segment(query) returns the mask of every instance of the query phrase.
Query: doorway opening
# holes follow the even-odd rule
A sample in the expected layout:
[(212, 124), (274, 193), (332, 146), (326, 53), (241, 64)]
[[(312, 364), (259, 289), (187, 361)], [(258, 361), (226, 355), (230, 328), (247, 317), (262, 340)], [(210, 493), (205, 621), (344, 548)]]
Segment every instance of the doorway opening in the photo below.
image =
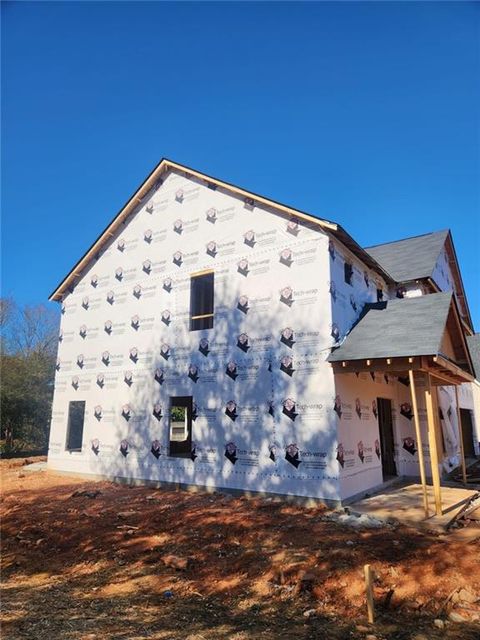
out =
[(471, 458), (475, 457), (474, 442), (473, 427), (472, 412), (469, 410), (460, 408), (460, 415), (462, 431), (462, 438), (463, 442), (464, 454), (466, 458)]
[(381, 452), (383, 479), (384, 481), (394, 476), (398, 476), (395, 461), (393, 428), (392, 407), (392, 400), (383, 398), (377, 398), (378, 420)]

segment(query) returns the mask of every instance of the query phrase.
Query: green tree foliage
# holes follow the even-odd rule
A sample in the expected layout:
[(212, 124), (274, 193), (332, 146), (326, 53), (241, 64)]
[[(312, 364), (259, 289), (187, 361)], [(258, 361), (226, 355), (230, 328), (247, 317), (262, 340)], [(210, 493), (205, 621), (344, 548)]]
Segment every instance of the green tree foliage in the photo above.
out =
[(16, 448), (31, 447), (41, 449), (47, 447), (54, 384), (55, 362), (59, 320), (57, 312), (42, 305), (20, 307), (10, 298), (0, 300), (0, 373), (1, 377), (0, 396), (0, 425), (6, 453)]
[(171, 420), (175, 422), (180, 422), (184, 423), (185, 421), (186, 410), (185, 407), (172, 406), (171, 411)]

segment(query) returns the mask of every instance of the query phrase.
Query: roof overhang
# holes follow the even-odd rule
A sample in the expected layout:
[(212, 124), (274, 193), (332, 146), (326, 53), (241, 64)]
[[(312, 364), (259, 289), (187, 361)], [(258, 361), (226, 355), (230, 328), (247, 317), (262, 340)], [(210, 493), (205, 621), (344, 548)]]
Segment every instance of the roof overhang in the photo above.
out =
[(416, 356), (400, 358), (399, 357), (344, 361), (333, 362), (332, 366), (335, 373), (381, 372), (396, 376), (406, 376), (410, 370), (428, 373), (432, 376), (432, 382), (440, 386), (457, 385), (474, 381), (474, 376), (457, 365), (444, 356), (438, 354), (429, 356)]
[(91, 262), (97, 257), (99, 252), (111, 239), (119, 228), (142, 202), (152, 189), (160, 186), (164, 175), (171, 170), (181, 172), (187, 177), (193, 177), (205, 182), (209, 186), (215, 186), (259, 205), (270, 207), (281, 213), (309, 222), (319, 227), (326, 233), (334, 237), (348, 248), (368, 266), (374, 270), (389, 283), (394, 282), (389, 274), (339, 225), (333, 222), (318, 218), (312, 215), (218, 179), (176, 162), (163, 158), (141, 185), (122, 207), (115, 217), (76, 264), (66, 277), (59, 284), (48, 298), (53, 301), (60, 301), (67, 290), (77, 282)]
[(462, 310), (461, 316), (462, 322), (470, 334), (474, 333), (473, 323), (472, 320), (460, 270), (451, 232), (449, 231), (446, 242), (447, 259), (456, 285), (456, 297), (457, 297)]

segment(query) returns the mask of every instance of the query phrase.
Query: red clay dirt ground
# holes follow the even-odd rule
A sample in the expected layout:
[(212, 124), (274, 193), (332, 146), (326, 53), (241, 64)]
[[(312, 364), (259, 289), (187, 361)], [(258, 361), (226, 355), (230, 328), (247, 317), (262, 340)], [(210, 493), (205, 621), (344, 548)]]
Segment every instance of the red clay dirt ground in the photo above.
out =
[[(216, 640), (365, 639), (372, 635), (379, 640), (480, 639), (480, 541), (470, 543), (448, 542), (448, 538), (403, 527), (355, 530), (325, 519), (326, 509), (320, 506), (311, 509), (266, 498), (251, 498), (130, 486), (71, 478), (48, 472), (22, 472), (23, 460), (0, 462), (2, 477), (2, 639), (119, 640)], [(378, 620), (373, 627), (366, 623), (363, 564), (370, 562), (377, 576), (375, 590)], [(96, 497), (72, 496), (77, 491), (101, 492)], [(447, 621), (443, 629), (435, 626), (434, 619)], [(463, 622), (449, 621), (451, 614), (462, 617)]]

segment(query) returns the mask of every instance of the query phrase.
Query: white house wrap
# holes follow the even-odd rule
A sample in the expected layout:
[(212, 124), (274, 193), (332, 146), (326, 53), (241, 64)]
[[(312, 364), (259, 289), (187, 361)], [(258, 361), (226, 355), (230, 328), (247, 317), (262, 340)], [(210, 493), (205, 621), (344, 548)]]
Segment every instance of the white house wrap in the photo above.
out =
[[(329, 359), (333, 346), (341, 344), (368, 304), (396, 297), (400, 285), (338, 226), (295, 211), (170, 162), (163, 160), (102, 236), (51, 296), (63, 304), (48, 460), (49, 468), (77, 473), (310, 497), (337, 502), (383, 482), (377, 398), (392, 399), (394, 455), (398, 475), (418, 475), (418, 460), (405, 381), (383, 373), (335, 373)], [(213, 327), (191, 331), (192, 276), (213, 271), (214, 283)], [(172, 398), (186, 398), (192, 419), (189, 457), (172, 455)], [(442, 396), (445, 459), (453, 464), (458, 454), (459, 433), (453, 397), (446, 388)], [(68, 435), (73, 406), (85, 411), (78, 442), (73, 447)], [(449, 263), (438, 255), (439, 288), (452, 289), (455, 277), (447, 272)], [(473, 411), (471, 385), (466, 383), (460, 396), (463, 407)], [(428, 441), (425, 435), (424, 452), (428, 458)], [(469, 309), (459, 306), (465, 320)]]

